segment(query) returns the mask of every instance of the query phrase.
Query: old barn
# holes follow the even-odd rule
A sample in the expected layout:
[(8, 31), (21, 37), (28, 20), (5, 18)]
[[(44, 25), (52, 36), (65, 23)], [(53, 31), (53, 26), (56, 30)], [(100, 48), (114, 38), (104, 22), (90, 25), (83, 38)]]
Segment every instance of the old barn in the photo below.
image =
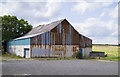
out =
[(81, 51), (83, 54), (83, 56), (89, 56), (89, 52), (93, 51), (92, 50), (92, 40), (90, 38), (86, 37), (78, 32), (78, 31), (74, 29), (74, 28), (66, 19), (62, 19), (45, 25), (33, 28), (32, 30), (25, 35), (21, 37), (15, 39), (8, 42), (8, 52), (16, 54), (17, 56), (26, 57), (24, 58), (39, 57), (70, 57), (74, 55), (77, 52)]

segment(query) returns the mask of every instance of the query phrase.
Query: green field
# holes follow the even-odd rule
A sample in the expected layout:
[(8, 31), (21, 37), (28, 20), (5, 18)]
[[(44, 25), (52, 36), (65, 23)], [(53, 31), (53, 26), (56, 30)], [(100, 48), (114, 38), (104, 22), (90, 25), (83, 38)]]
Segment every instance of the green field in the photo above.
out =
[(93, 45), (92, 47), (92, 51), (96, 51), (105, 52), (106, 55), (107, 53), (107, 57), (104, 57), (100, 59), (107, 60), (120, 60), (120, 57), (118, 57), (118, 46), (114, 46), (104, 45)]

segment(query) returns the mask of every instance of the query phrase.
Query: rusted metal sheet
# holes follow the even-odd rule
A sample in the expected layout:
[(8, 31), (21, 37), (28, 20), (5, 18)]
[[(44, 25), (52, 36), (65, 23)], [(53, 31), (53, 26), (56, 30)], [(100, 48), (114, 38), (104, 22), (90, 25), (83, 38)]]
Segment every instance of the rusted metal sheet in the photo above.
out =
[[(34, 46), (31, 51), (32, 56), (31, 54), (32, 57), (70, 57), (74, 55), (75, 53), (79, 51), (79, 45), (70, 45), (72, 46), (68, 45), (64, 45), (66, 46), (60, 45), (51, 45), (51, 48), (49, 45), (42, 45), (38, 47), (36, 47)], [(43, 46), (42, 47), (42, 48), (39, 47)], [(46, 46), (46, 48), (44, 47)], [(65, 56), (64, 55), (65, 52)], [(64, 50), (64, 48), (65, 48), (65, 49)]]
[(42, 34), (38, 35), (34, 37), (31, 37), (30, 43), (31, 45), (31, 54), (34, 58), (35, 56), (38, 57), (45, 56), (49, 57), (53, 56), (51, 57), (66, 57), (64, 56), (68, 57), (72, 56), (74, 54), (79, 51), (80, 48), (91, 47), (92, 47), (92, 40), (78, 33), (71, 25), (67, 20), (65, 20), (63, 21), (51, 30)]

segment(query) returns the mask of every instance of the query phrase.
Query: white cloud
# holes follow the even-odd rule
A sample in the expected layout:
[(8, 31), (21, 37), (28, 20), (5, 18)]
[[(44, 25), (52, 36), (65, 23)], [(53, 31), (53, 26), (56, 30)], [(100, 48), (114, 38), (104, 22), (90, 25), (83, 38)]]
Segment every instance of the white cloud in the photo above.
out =
[(43, 21), (48, 21), (53, 18), (58, 16), (59, 14), (60, 9), (61, 7), (61, 3), (53, 2), (53, 0), (52, 1), (42, 2), (1, 2), (0, 5), (0, 9), (2, 9), (2, 11), (0, 11), (0, 15), (9, 15), (7, 14), (12, 15), (14, 15), (18, 17), (18, 18), (21, 17), (19, 18), (24, 18), (30, 22), (30, 23), (34, 25), (38, 24)]
[(60, 3), (59, 3), (48, 1), (47, 4), (41, 9), (45, 9), (42, 11), (40, 11), (36, 10), (35, 16), (37, 16), (40, 17), (38, 16), (45, 18), (47, 18), (55, 15), (57, 11), (58, 12), (60, 9)]
[(93, 44), (113, 44), (117, 45), (118, 43), (118, 38), (114, 37), (92, 37), (93, 42), (92, 40)]
[(118, 4), (114, 9), (110, 11), (109, 16), (112, 18), (117, 18), (118, 16)]
[(105, 8), (103, 12), (102, 12), (100, 16), (102, 17), (107, 16), (109, 16), (111, 18), (118, 18), (118, 5), (115, 6), (117, 7), (111, 8)]
[(87, 2), (83, 0), (82, 1), (82, 3), (80, 2), (73, 6), (73, 9), (77, 11), (81, 12), (82, 15), (88, 8), (88, 7), (92, 7), (91, 4), (90, 4)]
[(101, 17), (105, 16), (105, 12), (101, 13), (100, 17)]
[(108, 0), (102, 1), (95, 0), (91, 1), (81, 0), (81, 1), (75, 4), (72, 9), (82, 14), (86, 12), (86, 10), (92, 11), (99, 8), (104, 7), (106, 7), (112, 4), (113, 2), (113, 0), (109, 0), (108, 2)]
[(0, 5), (0, 10), (1, 8), (0, 15), (8, 15), (10, 13), (14, 12), (14, 10), (16, 10), (19, 6), (18, 5), (20, 4), (16, 3), (15, 2), (14, 6), (10, 3), (5, 2), (1, 2)]
[[(88, 11), (92, 11), (95, 10), (94, 15), (96, 11), (97, 10), (102, 7), (104, 8), (105, 7), (104, 11), (101, 13), (101, 17), (108, 16), (112, 18), (110, 19), (108, 19), (104, 21), (104, 19), (92, 18), (87, 18), (86, 20), (82, 20), (85, 21), (80, 23), (78, 22), (76, 23), (72, 22), (73, 26), (80, 32), (78, 33), (84, 34), (84, 35), (92, 38), (94, 43), (98, 42), (99, 43), (116, 43), (117, 41), (118, 29), (118, 25), (116, 23), (115, 19), (111, 19), (114, 18), (116, 18), (118, 12), (116, 12), (118, 7), (116, 5), (116, 7), (112, 9), (108, 6), (111, 5), (113, 3), (112, 0), (104, 0), (107, 2), (99, 2), (98, 0), (90, 1), (83, 0), (79, 0), (71, 9), (75, 9), (73, 10), (76, 11), (82, 14), (86, 12), (88, 9)], [(4, 15), (8, 14), (17, 16), (19, 18), (25, 18), (23, 19), (30, 21), (28, 22), (34, 26), (36, 26), (40, 24), (46, 24), (50, 22), (58, 20), (65, 17), (69, 19), (71, 16), (71, 20), (70, 21), (77, 16), (76, 13), (77, 12), (70, 11), (69, 16), (67, 16), (64, 7), (65, 6), (61, 6), (61, 3), (62, 2), (57, 2), (50, 1), (46, 2), (4, 2), (0, 3), (0, 9), (2, 9), (2, 11), (0, 11), (0, 15)], [(61, 7), (62, 7), (62, 12), (63, 11), (64, 11), (64, 15), (60, 15), (61, 9)], [(84, 15), (82, 18), (86, 18)], [(68, 15), (68, 12), (67, 13)]]
[[(110, 42), (108, 43), (114, 43), (115, 42), (116, 43), (117, 42), (118, 32), (118, 25), (114, 22), (116, 21), (112, 20), (106, 22), (101, 20), (97, 18), (88, 18), (87, 20), (81, 23), (73, 23), (73, 25), (78, 32), (85, 35), (86, 36), (93, 38), (95, 44), (96, 42), (96, 41), (100, 40), (101, 39), (101, 44), (104, 40), (104, 43), (106, 43)], [(106, 40), (110, 40), (112, 41), (108, 41), (106, 42)], [(98, 39), (98, 40), (96, 39), (97, 37)], [(117, 40), (112, 40), (115, 39)], [(97, 44), (98, 43), (100, 42), (97, 42)]]
[[(1, 0), (1, 2), (42, 2), (53, 1), (53, 0)], [(84, 0), (90, 2), (96, 1), (94, 2), (119, 2), (119, 0)], [(54, 0), (55, 3), (56, 2), (62, 2), (60, 1), (65, 2), (82, 2), (82, 0)]]

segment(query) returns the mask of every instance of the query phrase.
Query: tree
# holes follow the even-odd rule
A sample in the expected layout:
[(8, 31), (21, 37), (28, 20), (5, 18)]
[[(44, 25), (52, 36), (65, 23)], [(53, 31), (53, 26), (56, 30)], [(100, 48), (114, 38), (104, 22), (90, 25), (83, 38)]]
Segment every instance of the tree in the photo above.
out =
[(1, 19), (2, 17), (2, 45), (4, 49), (5, 52), (6, 50), (6, 45), (9, 40), (19, 37), (25, 34), (31, 30), (32, 29), (32, 25), (29, 25), (28, 22), (23, 19), (18, 20), (16, 16), (4, 15), (5, 16), (0, 16)]
[(36, 26), (38, 27), (43, 26), (45, 24), (41, 25)]

